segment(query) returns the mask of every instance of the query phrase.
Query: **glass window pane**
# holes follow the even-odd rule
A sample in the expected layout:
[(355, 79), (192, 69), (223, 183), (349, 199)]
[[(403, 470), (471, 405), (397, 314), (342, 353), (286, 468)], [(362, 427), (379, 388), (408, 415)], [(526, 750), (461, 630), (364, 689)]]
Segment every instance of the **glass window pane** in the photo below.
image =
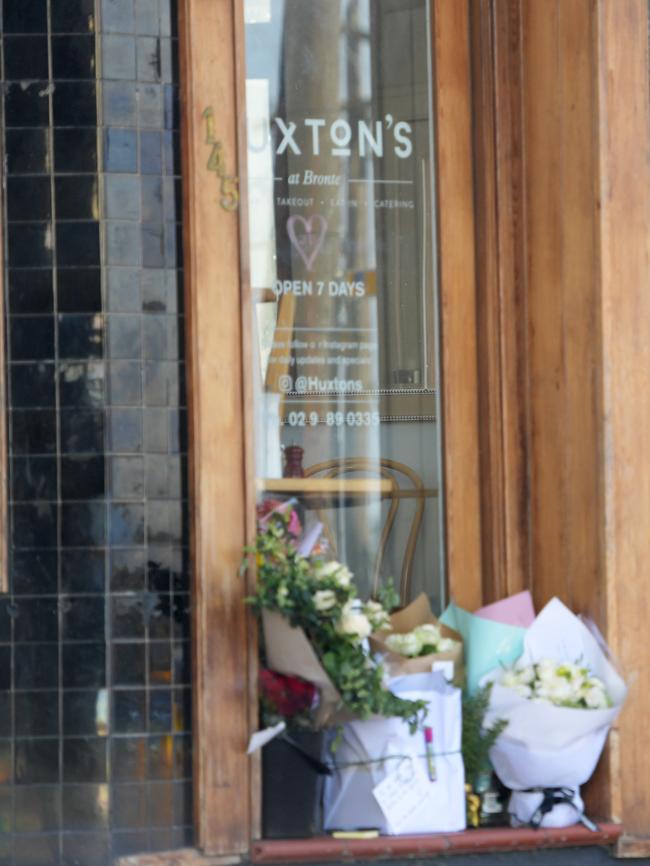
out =
[(332, 554), (350, 567), (365, 595), (391, 576), (405, 601), (425, 590), (437, 607), (443, 602), (443, 558), (436, 299), (435, 200), (429, 3), (425, 0), (251, 0), (245, 5), (246, 33), (250, 264), (254, 311), (258, 488), (265, 499), (295, 497), (308, 527), (322, 521)]

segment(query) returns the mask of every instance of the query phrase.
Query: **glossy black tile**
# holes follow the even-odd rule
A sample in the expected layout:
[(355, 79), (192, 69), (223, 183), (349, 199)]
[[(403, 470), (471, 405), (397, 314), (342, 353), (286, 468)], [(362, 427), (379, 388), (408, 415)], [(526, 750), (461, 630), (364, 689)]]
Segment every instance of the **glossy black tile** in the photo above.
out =
[(172, 596), (167, 592), (160, 591), (156, 593), (151, 592), (151, 597), (156, 601), (151, 604), (151, 609), (148, 618), (148, 631), (150, 640), (157, 640), (170, 639), (172, 632)]
[(159, 782), (148, 785), (148, 819), (151, 827), (162, 828), (168, 828), (172, 826), (174, 822), (173, 795), (173, 784), (164, 783)]
[(59, 741), (55, 738), (50, 739), (33, 739), (17, 740), (15, 744), (15, 780), (17, 784), (50, 783), (57, 783), (60, 779)]
[(115, 499), (131, 500), (136, 499), (142, 500), (144, 496), (144, 462), (142, 456), (132, 456), (128, 457), (113, 457), (110, 462), (110, 473), (111, 477), (110, 486), (111, 496)]
[(66, 79), (95, 79), (95, 37), (90, 35), (76, 35), (72, 36), (54, 36), (51, 41), (52, 49), (53, 77), (58, 81)]
[(138, 158), (137, 135), (136, 130), (113, 128), (106, 128), (104, 134), (104, 167), (107, 172), (133, 173), (137, 171), (138, 165)]
[(76, 173), (95, 172), (98, 166), (97, 157), (97, 131), (93, 128), (53, 129), (54, 149), (54, 165), (56, 173)]
[(104, 613), (105, 603), (103, 597), (71, 596), (63, 596), (61, 604), (62, 610), (62, 640), (67, 641), (90, 641), (103, 639), (105, 626)]
[(15, 595), (40, 595), (57, 594), (57, 551), (30, 551), (12, 551), (10, 571), (11, 576), (12, 590)]
[(106, 736), (108, 729), (108, 712), (107, 693), (104, 688), (84, 690), (67, 690), (62, 692), (63, 714), (63, 732), (65, 736), (92, 735)]
[(120, 643), (113, 643), (112, 682), (114, 686), (144, 686), (146, 682), (146, 643)]
[(111, 765), (113, 776), (113, 780), (118, 782), (143, 781), (147, 779), (148, 751), (148, 738), (143, 736), (122, 736), (116, 738), (112, 738), (110, 747), (111, 751)]
[(145, 635), (145, 624), (142, 594), (132, 594), (116, 595), (111, 598), (111, 634), (113, 639), (143, 639)]
[(149, 692), (149, 730), (154, 733), (171, 733), (173, 728), (172, 703), (172, 695), (171, 690), (161, 689), (156, 689)]
[(58, 82), (53, 95), (53, 126), (58, 127), (95, 127), (97, 120), (96, 93), (96, 87), (94, 82)]
[(57, 543), (57, 506), (51, 503), (40, 503), (36, 504), (15, 504), (10, 508), (12, 527), (12, 543), (15, 548), (29, 548), (36, 549), (56, 547)]
[(112, 693), (113, 709), (112, 717), (113, 733), (118, 734), (126, 734), (143, 733), (147, 731), (146, 691), (137, 689), (114, 689)]
[(59, 266), (75, 266), (90, 267), (100, 264), (99, 223), (95, 222), (81, 222), (77, 223), (57, 223), (56, 230), (57, 258)]
[(48, 866), (57, 862), (59, 842), (59, 837), (57, 833), (37, 834), (29, 834), (25, 833), (15, 835), (14, 848), (14, 862), (24, 864), (28, 863), (34, 866)]
[(40, 221), (47, 222), (51, 216), (51, 188), (49, 176), (16, 176), (7, 178), (7, 212), (9, 221), (24, 221), (35, 222)]
[(120, 503), (109, 505), (109, 541), (112, 547), (129, 547), (144, 544), (144, 505)]
[(8, 226), (8, 256), (9, 267), (47, 267), (51, 265), (53, 244), (52, 233), (52, 226), (48, 223), (13, 223)]
[(46, 81), (39, 81), (23, 87), (22, 83), (8, 83), (5, 87), (5, 123), (7, 127), (47, 127), (49, 118), (48, 86)]
[(12, 499), (17, 500), (56, 500), (58, 492), (57, 487), (57, 462), (55, 457), (14, 457), (11, 463), (11, 483)]
[(10, 364), (10, 381), (12, 405), (17, 408), (38, 407), (46, 408), (55, 404), (54, 365), (39, 362), (37, 363)]
[(62, 651), (62, 665), (63, 689), (69, 689), (104, 688), (106, 684), (106, 648), (104, 642), (88, 644), (74, 643), (63, 644)]
[[(12, 722), (12, 694), (7, 691), (0, 691), (0, 738), (6, 738), (11, 737), (13, 729)], [(0, 815), (3, 815), (3, 810), (0, 806)]]
[(53, 652), (51, 644), (24, 644), (14, 646), (14, 673), (16, 689), (50, 689), (57, 688), (59, 684), (59, 676), (58, 653)]
[[(12, 648), (9, 646), (0, 646), (0, 691), (4, 691), (9, 690), (12, 686)], [(17, 653), (13, 653), (18, 663), (18, 658)], [(16, 681), (18, 678), (17, 673), (16, 675)]]
[(141, 408), (110, 409), (110, 447), (113, 452), (124, 453), (137, 453), (142, 451), (143, 445), (143, 413)]
[(15, 454), (24, 454), (28, 453), (37, 454), (54, 453), (56, 449), (56, 416), (53, 410), (31, 410), (13, 409), (10, 413), (10, 446)]
[(148, 778), (151, 780), (172, 780), (174, 776), (173, 751), (173, 738), (168, 735), (164, 736), (150, 736), (148, 744)]
[(53, 311), (53, 286), (52, 271), (48, 269), (9, 269), (8, 274), (8, 299), (9, 311), (11, 315), (37, 314), (47, 314)]
[(97, 454), (101, 453), (104, 448), (105, 425), (104, 414), (102, 410), (87, 411), (69, 410), (64, 409), (59, 413), (60, 427), (60, 445), (62, 454), (72, 453)]
[(53, 33), (93, 33), (96, 27), (95, 18), (95, 0), (51, 0), (51, 25)]
[(63, 784), (62, 789), (63, 823), (67, 830), (73, 831), (90, 830), (108, 830), (110, 824), (109, 817), (109, 787), (105, 784)]
[(89, 737), (87, 738), (72, 738), (63, 740), (63, 782), (68, 783), (99, 783), (107, 781), (108, 747), (107, 737)]
[(169, 685), (172, 680), (171, 651), (171, 645), (167, 642), (150, 642), (148, 646), (149, 681), (151, 685)]
[(59, 636), (58, 615), (58, 604), (56, 599), (50, 598), (37, 599), (23, 598), (15, 603), (16, 613), (14, 620), (14, 642), (30, 642), (35, 643), (56, 642)]
[(20, 737), (50, 737), (59, 735), (59, 691), (16, 692), (14, 698), (15, 726), (15, 736)]
[(175, 730), (185, 732), (191, 732), (192, 728), (192, 691), (190, 686), (183, 688), (175, 688), (173, 692), (174, 716)]
[(66, 313), (101, 312), (102, 308), (101, 289), (101, 272), (99, 268), (58, 268), (57, 273), (57, 302), (59, 312)]
[(70, 361), (59, 364), (58, 376), (59, 386), (59, 398), (61, 407), (74, 407), (90, 409), (103, 407), (104, 403), (104, 365), (99, 362), (91, 362), (87, 363)]
[(44, 833), (58, 830), (61, 826), (61, 793), (58, 786), (51, 786), (31, 785), (27, 787), (18, 787), (15, 792), (15, 829), (17, 833)]
[(22, 316), (11, 320), (9, 331), (10, 356), (13, 361), (42, 360), (54, 361), (54, 323), (50, 317), (38, 316)]
[(8, 129), (5, 133), (5, 149), (8, 175), (27, 173), (32, 174), (39, 174), (48, 172), (50, 168), (47, 129)]
[(135, 784), (122, 784), (114, 786), (114, 826), (119, 829), (132, 828), (146, 828), (148, 824), (148, 786), (144, 784)]
[(64, 593), (80, 593), (103, 594), (105, 587), (105, 555), (103, 550), (83, 549), (85, 550), (61, 550), (61, 588)]
[(150, 834), (148, 830), (115, 830), (112, 835), (112, 852), (115, 857), (121, 857), (148, 849), (150, 844)]
[(103, 337), (104, 325), (103, 318), (99, 315), (61, 315), (58, 319), (58, 350), (60, 359), (97, 359), (103, 357)]
[(66, 833), (62, 839), (62, 866), (109, 866), (111, 861), (110, 848), (110, 836), (106, 833)]
[[(178, 641), (173, 644), (173, 660), (174, 682), (179, 685), (189, 685), (191, 682), (191, 649), (188, 641)], [(187, 637), (189, 634), (189, 622), (182, 622), (182, 631), (178, 630), (177, 637)], [(189, 606), (187, 605), (182, 615), (189, 615)]]
[(85, 456), (83, 457), (66, 457), (61, 459), (61, 499), (66, 500), (89, 500), (103, 497), (105, 492), (104, 471), (104, 456)]
[(47, 9), (46, 0), (30, 0), (29, 4), (16, 3), (11, 0), (4, 0), (2, 12), (3, 16), (3, 29), (5, 34), (16, 33), (47, 33)]
[(86, 502), (82, 503), (63, 503), (61, 507), (61, 538), (62, 546), (69, 547), (104, 546), (106, 539), (106, 508), (103, 502)]
[(24, 80), (42, 80), (48, 78), (48, 41), (46, 35), (32, 36), (12, 36), (6, 35), (3, 40), (4, 52), (4, 76), (6, 81)]
[(150, 543), (149, 550), (149, 556), (147, 564), (147, 586), (148, 590), (154, 593), (162, 593), (167, 594), (171, 591), (170, 578), (170, 573), (168, 565), (165, 561), (164, 551), (160, 547), (157, 551)]
[(57, 220), (90, 220), (97, 219), (98, 213), (98, 199), (97, 178), (91, 175), (67, 175), (55, 178), (55, 197)]
[(119, 550), (111, 551), (110, 556), (109, 574), (110, 576), (110, 592), (142, 591), (145, 587), (145, 555), (143, 549)]
[(12, 623), (15, 615), (16, 605), (7, 597), (0, 598), (0, 642), (11, 642), (12, 634)]

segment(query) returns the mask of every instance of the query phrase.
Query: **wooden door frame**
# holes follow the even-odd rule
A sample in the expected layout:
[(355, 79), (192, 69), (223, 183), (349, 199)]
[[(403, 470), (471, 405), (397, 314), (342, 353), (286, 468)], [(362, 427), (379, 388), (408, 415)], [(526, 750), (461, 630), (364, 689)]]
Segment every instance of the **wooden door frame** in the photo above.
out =
[[(242, 548), (254, 531), (254, 481), (250, 327), (251, 305), (246, 251), (244, 81), (242, 0), (182, 0), (180, 7), (181, 75), (182, 79), (185, 264), (191, 458), (191, 521), (194, 586), (194, 744), (195, 812), (198, 846), (209, 855), (245, 854), (259, 829), (258, 799), (259, 769), (245, 754), (246, 741), (256, 717), (256, 661), (255, 628), (243, 605), (248, 586), (238, 574)], [(439, 202), (455, 202), (453, 207), (439, 209), (444, 436), (444, 473), (446, 485), (446, 544), (450, 592), (461, 605), (478, 606), (482, 597), (474, 240), (473, 159), (471, 97), (469, 0), (432, 0)], [(240, 208), (238, 213), (220, 207), (220, 182), (207, 168), (211, 145), (206, 142), (205, 108), (214, 108), (214, 136), (221, 144), (227, 172), (240, 177)]]

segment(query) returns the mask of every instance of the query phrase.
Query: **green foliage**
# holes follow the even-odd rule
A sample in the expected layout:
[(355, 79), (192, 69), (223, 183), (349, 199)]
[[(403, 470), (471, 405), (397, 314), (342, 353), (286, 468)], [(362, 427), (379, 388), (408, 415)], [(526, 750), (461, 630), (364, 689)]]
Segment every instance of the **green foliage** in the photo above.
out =
[(509, 723), (502, 718), (496, 721), (488, 728), (484, 728), (484, 720), (489, 704), (492, 686), (490, 682), (474, 695), (463, 694), (462, 716), (462, 752), (467, 782), (474, 787), (478, 777), (483, 773), (490, 770), (489, 751)]
[[(370, 630), (381, 628), (387, 622), (387, 612), (382, 604), (375, 602), (361, 603), (357, 598), (351, 574), (343, 565), (300, 555), (287, 530), (289, 515), (276, 515), (258, 535), (255, 546), (246, 552), (255, 557), (257, 569), (257, 587), (255, 595), (248, 600), (258, 613), (265, 609), (283, 614), (293, 626), (302, 628), (313, 646), (324, 668), (341, 696), (343, 707), (362, 719), (377, 715), (402, 717), (415, 730), (426, 705), (423, 701), (409, 701), (396, 697), (383, 686), (383, 668), (371, 662), (361, 643)], [(385, 590), (384, 597), (388, 602), (394, 601), (394, 595)]]

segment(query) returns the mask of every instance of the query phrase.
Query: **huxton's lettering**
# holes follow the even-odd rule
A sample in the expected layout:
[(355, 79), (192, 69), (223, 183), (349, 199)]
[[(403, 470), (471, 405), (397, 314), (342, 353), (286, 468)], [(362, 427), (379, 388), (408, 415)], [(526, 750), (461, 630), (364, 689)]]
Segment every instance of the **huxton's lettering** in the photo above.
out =
[[(276, 154), (281, 155), (288, 152), (298, 156), (308, 153), (317, 156), (326, 151), (335, 156), (346, 157), (351, 156), (354, 148), (362, 157), (370, 155), (382, 158), (387, 148), (392, 150), (398, 158), (407, 159), (413, 154), (412, 129), (410, 124), (404, 121), (395, 122), (393, 115), (387, 114), (384, 119), (373, 122), (359, 121), (353, 124), (344, 119), (338, 119), (328, 125), (324, 118), (305, 118), (300, 126), (295, 122), (276, 117), (273, 121), (279, 133), (275, 147)], [(249, 148), (254, 151), (261, 150), (265, 147), (268, 139), (268, 125), (262, 141), (256, 140), (254, 136), (249, 134)]]

